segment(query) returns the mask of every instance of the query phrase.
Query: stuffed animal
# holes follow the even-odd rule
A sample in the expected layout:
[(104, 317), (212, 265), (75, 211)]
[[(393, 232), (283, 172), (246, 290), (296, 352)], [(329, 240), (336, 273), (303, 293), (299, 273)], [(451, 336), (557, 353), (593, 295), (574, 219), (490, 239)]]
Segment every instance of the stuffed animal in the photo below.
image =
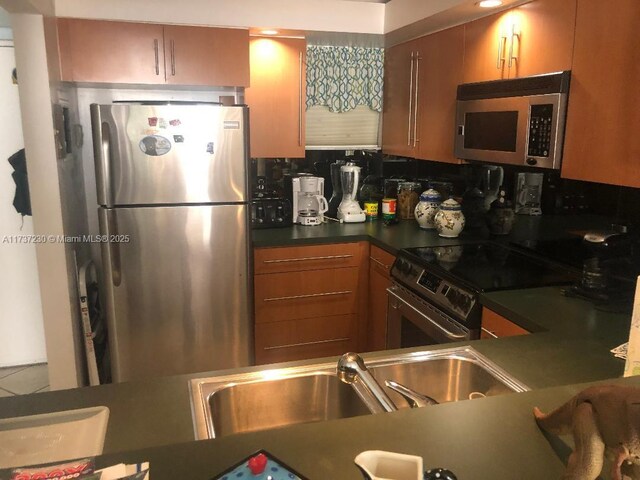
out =
[(602, 471), (605, 453), (612, 461), (611, 479), (622, 480), (624, 475), (634, 480), (640, 480), (640, 388), (611, 385), (587, 388), (551, 413), (545, 415), (536, 407), (533, 412), (537, 423), (541, 429), (556, 435), (572, 433), (575, 443), (575, 449), (569, 458), (563, 480), (595, 480)]

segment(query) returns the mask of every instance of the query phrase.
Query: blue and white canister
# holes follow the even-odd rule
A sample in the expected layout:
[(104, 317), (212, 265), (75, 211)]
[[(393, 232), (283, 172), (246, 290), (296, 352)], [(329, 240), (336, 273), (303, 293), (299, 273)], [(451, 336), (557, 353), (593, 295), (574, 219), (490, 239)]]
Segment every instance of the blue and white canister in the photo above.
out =
[(425, 191), (421, 194), (419, 203), (415, 206), (415, 217), (421, 229), (435, 229), (434, 217), (438, 210), (441, 200), (441, 196), (439, 192), (433, 189), (430, 189)]
[(439, 236), (446, 238), (456, 238), (464, 228), (465, 224), (465, 217), (461, 210), (461, 205), (453, 199), (449, 199), (441, 203), (439, 210), (434, 217), (435, 226), (438, 232)]

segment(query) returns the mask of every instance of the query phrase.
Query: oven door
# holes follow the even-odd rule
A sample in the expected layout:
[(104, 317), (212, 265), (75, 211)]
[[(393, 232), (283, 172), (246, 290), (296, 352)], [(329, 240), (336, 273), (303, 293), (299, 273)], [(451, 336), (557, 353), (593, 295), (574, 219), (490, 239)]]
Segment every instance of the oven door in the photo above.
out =
[(400, 348), (440, 344), (459, 341), (467, 341), (478, 337), (478, 332), (468, 329), (438, 308), (432, 304), (419, 298), (404, 288), (395, 283), (388, 289), (387, 330), (387, 348)]

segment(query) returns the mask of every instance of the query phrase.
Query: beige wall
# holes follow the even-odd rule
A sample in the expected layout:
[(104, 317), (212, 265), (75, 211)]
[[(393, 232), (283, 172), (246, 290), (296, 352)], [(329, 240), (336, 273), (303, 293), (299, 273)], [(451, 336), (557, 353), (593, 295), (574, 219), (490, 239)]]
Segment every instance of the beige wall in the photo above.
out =
[[(35, 235), (64, 235), (63, 213), (52, 119), (52, 101), (49, 79), (43, 17), (39, 15), (19, 13), (11, 16), (16, 52), (16, 63), (19, 74), (19, 87), (24, 139), (29, 177)], [(44, 322), (47, 355), (49, 366), (50, 385), (52, 389), (70, 388), (78, 385), (81, 376), (77, 329), (72, 304), (74, 298), (72, 273), (68, 269), (70, 262), (63, 243), (48, 242), (37, 244), (36, 249)]]
[(382, 34), (384, 26), (384, 4), (335, 0), (215, 0), (184, 0), (180, 1), (168, 0), (56, 0), (56, 16), (71, 17), (202, 25), (248, 27), (276, 27), (288, 29)]
[(18, 89), (8, 74), (15, 66), (14, 48), (0, 42), (0, 97), (2, 104), (0, 112), (0, 196), (0, 266), (0, 337), (4, 340), (0, 353), (0, 367), (46, 362), (46, 357), (43, 322), (39, 286), (35, 244), (6, 242), (6, 238), (22, 238), (33, 233), (33, 218), (29, 216), (21, 216), (15, 209), (12, 204), (16, 187), (12, 178), (13, 169), (6, 159), (20, 149), (24, 147)]

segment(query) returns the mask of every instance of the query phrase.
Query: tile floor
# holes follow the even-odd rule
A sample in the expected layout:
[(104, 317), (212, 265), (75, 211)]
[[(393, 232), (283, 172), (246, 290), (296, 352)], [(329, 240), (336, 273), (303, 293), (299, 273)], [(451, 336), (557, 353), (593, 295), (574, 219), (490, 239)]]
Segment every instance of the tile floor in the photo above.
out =
[(49, 391), (49, 384), (47, 364), (38, 364), (34, 365), (29, 365), (13, 367), (0, 368), (0, 397), (5, 397), (40, 392)]

